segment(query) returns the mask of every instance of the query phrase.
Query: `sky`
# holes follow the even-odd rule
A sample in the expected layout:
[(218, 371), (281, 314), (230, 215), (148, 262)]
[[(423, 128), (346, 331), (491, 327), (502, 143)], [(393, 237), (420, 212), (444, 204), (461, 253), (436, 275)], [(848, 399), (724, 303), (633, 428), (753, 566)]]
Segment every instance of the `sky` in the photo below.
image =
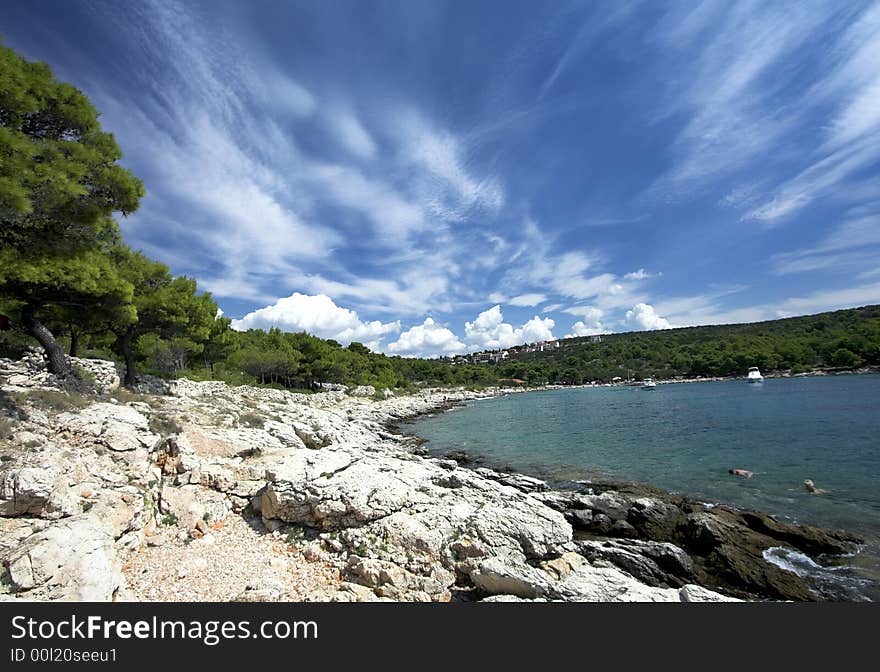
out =
[(120, 221), (126, 242), (209, 290), (237, 329), (278, 327), (366, 345), (385, 354), (439, 356), (570, 336), (773, 319), (880, 302), (880, 2), (711, 1), (443, 2), (438, 0), (226, 1), (3, 0), (0, 39), (28, 59), (41, 60), (89, 96), (123, 151), (122, 163), (144, 181), (147, 193), (138, 212)]

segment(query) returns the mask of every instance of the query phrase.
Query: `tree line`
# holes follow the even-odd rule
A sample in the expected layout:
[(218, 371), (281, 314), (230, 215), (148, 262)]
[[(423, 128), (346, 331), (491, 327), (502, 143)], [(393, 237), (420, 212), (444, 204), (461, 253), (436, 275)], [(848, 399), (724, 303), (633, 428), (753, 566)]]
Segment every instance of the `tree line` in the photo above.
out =
[(815, 369), (836, 368), (851, 369), (864, 366), (880, 366), (880, 306), (875, 305), (813, 315), (747, 324), (709, 326), (603, 335), (598, 343), (588, 337), (563, 340), (560, 349), (525, 354), (495, 366), (498, 376), (523, 379), (533, 383), (550, 382), (577, 383), (653, 377), (657, 379), (744, 376), (750, 366), (758, 366), (763, 372), (785, 371), (797, 374)]

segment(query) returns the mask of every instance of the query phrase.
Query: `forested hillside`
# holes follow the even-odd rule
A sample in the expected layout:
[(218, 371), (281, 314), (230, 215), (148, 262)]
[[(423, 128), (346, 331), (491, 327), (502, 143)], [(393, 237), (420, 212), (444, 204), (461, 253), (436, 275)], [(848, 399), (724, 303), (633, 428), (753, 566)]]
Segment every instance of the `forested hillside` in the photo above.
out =
[(560, 349), (524, 354), (497, 366), (500, 376), (526, 379), (530, 381), (609, 381), (616, 377), (637, 379), (649, 376), (659, 378), (744, 375), (750, 366), (758, 366), (763, 371), (788, 371), (795, 373), (821, 368), (851, 368), (880, 365), (880, 305), (756, 323), (685, 328), (668, 330), (602, 335), (600, 343), (593, 343), (589, 337), (563, 340)]

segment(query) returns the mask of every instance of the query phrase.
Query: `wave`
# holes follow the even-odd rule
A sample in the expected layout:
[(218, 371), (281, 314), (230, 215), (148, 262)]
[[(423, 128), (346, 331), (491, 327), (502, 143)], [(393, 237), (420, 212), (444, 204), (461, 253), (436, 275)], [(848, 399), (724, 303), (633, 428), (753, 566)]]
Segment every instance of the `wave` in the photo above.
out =
[(848, 565), (828, 566), (821, 565), (802, 552), (783, 547), (771, 547), (764, 550), (762, 554), (766, 561), (782, 569), (793, 573), (802, 578), (810, 588), (826, 599), (854, 601), (872, 601), (861, 591), (871, 582), (853, 575), (855, 568)]

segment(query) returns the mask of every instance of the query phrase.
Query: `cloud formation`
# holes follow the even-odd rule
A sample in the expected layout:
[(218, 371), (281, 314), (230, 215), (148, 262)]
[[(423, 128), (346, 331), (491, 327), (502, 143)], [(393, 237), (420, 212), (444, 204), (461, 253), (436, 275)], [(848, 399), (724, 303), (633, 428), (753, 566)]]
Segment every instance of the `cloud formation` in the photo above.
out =
[(431, 357), (446, 356), (460, 353), (464, 351), (465, 345), (461, 343), (452, 331), (436, 322), (428, 316), (421, 325), (414, 326), (407, 330), (403, 331), (397, 341), (388, 344), (387, 351), (392, 354), (415, 357)]
[[(719, 0), (658, 6), (639, 0), (614, 3), (531, 5), (509, 13), (494, 2), (440, 12), (402, 11), (381, 4), (368, 13), (384, 29), (382, 41), (365, 29), (362, 11), (342, 12), (329, 5), (305, 12), (298, 3), (279, 3), (270, 14), (252, 6), (145, 0), (132, 7), (104, 0), (64, 5), (48, 15), (25, 0), (4, 3), (4, 42), (52, 65), (59, 77), (84, 89), (124, 151), (123, 162), (145, 181), (148, 192), (139, 211), (121, 221), (127, 243), (195, 278), (242, 324), (279, 309), (279, 295), (323, 296), (357, 316), (338, 329), (333, 321), (313, 323), (322, 335), (357, 338), (413, 351), (419, 341), (432, 351), (546, 339), (554, 328), (575, 335), (714, 320), (745, 320), (826, 305), (819, 297), (871, 296), (871, 290), (845, 288), (876, 279), (880, 149), (880, 2), (732, 3)], [(492, 26), (502, 16), (509, 29), (479, 41), (467, 38), (475, 20)], [(291, 42), (278, 25), (311, 25), (309, 40)], [(399, 322), (418, 330), (396, 339), (388, 327)], [(743, 284), (750, 284), (748, 295), (714, 289)]]
[(551, 332), (556, 322), (550, 318), (542, 318), (535, 316), (516, 329), (512, 324), (504, 322), (503, 314), (499, 304), (478, 314), (474, 321), (465, 323), (465, 338), (470, 348), (477, 350), (505, 348), (524, 343), (551, 340), (555, 338)]
[(291, 296), (280, 299), (273, 304), (251, 312), (240, 319), (233, 320), (231, 325), (235, 330), (261, 329), (266, 330), (275, 327), (287, 332), (297, 332), (304, 331), (323, 338), (334, 339), (345, 346), (354, 341), (362, 342), (371, 349), (375, 350), (379, 349), (381, 339), (392, 333), (400, 332), (400, 322), (382, 323), (378, 321), (365, 322), (360, 320), (355, 311), (337, 306), (332, 299), (323, 294), (312, 296), (294, 292)]
[(656, 330), (673, 328), (673, 325), (667, 320), (658, 315), (653, 306), (643, 303), (639, 303), (626, 313), (625, 319), (625, 323), (634, 328), (641, 330)]

